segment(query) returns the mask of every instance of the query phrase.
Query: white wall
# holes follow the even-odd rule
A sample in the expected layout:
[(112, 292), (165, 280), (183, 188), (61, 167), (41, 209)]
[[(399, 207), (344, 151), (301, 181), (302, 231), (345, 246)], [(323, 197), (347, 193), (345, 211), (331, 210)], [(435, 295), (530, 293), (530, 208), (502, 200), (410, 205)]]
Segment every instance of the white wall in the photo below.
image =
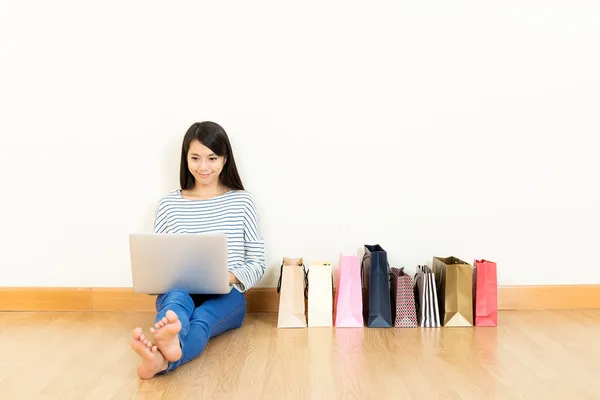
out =
[(151, 230), (155, 204), (163, 194), (178, 187), (179, 146), (186, 129), (194, 121), (213, 120), (222, 124), (230, 135), (245, 185), (256, 197), (262, 217), (269, 270), (261, 286), (274, 286), (280, 257), (302, 255), (308, 261), (328, 259), (336, 266), (339, 250), (355, 252), (365, 244), (380, 243), (388, 252), (391, 263), (414, 271), (417, 264), (430, 262), (433, 255), (497, 260), (501, 285), (600, 283), (597, 250), (599, 241), (600, 99), (600, 5), (595, 1), (421, 2), (302, 2), (292, 6), (281, 2), (190, 2), (104, 1), (100, 2), (4, 0), (0, 5), (0, 138), (0, 286), (130, 286), (128, 233)]

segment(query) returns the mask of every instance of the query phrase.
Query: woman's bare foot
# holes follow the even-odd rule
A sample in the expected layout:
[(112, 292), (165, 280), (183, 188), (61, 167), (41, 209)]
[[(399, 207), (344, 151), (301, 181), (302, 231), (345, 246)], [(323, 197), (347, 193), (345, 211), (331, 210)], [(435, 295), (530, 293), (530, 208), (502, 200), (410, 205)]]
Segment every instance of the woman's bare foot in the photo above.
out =
[(141, 360), (137, 370), (138, 376), (142, 379), (149, 379), (158, 373), (167, 369), (168, 365), (168, 362), (158, 350), (158, 348), (146, 339), (142, 332), (142, 328), (136, 328), (133, 332), (133, 336), (131, 346), (136, 352), (140, 356)]
[(150, 329), (154, 337), (156, 345), (166, 360), (173, 362), (178, 360), (182, 357), (182, 352), (179, 339), (178, 334), (181, 329), (181, 322), (175, 312), (168, 310), (165, 317), (156, 323), (153, 328)]

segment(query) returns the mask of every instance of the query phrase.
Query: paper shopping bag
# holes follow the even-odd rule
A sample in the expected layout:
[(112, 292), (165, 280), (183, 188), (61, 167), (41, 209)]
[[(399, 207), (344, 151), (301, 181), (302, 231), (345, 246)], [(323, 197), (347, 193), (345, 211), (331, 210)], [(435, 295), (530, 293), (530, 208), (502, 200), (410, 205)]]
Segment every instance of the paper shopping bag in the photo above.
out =
[(441, 326), (436, 285), (434, 274), (428, 266), (418, 266), (414, 281), (414, 288), (417, 310), (417, 318), (419, 326), (427, 328), (437, 328)]
[(340, 258), (338, 272), (337, 286), (335, 294), (334, 310), (335, 314), (335, 327), (364, 327), (361, 280), (360, 261), (359, 256), (347, 256), (340, 254)]
[(455, 257), (434, 257), (432, 266), (435, 275), (440, 307), (440, 318), (444, 327), (461, 326), (473, 326), (472, 277), (472, 269), (471, 265)]
[(306, 270), (302, 258), (284, 258), (281, 267), (279, 280), (277, 290), (280, 295), (279, 303), (278, 328), (302, 328), (307, 326), (305, 311)]
[(392, 267), (391, 270), (393, 275), (392, 278), (391, 298), (392, 304), (391, 308), (393, 316), (395, 316), (394, 323), (394, 327), (401, 328), (413, 328), (418, 326), (416, 313), (416, 309), (413, 288), (413, 279), (403, 271), (403, 268), (396, 268)]
[(498, 322), (498, 293), (497, 266), (495, 262), (484, 260), (474, 260), (473, 277), (474, 311), (475, 326), (479, 326), (496, 327)]
[(379, 245), (364, 245), (365, 251), (362, 263), (363, 303), (363, 312), (365, 325), (370, 328), (389, 328), (393, 327), (391, 313), (390, 288), (390, 273), (387, 258), (387, 252)]
[(330, 264), (326, 262), (321, 264), (313, 263), (308, 273), (308, 327), (329, 327), (333, 326), (333, 287), (332, 268)]

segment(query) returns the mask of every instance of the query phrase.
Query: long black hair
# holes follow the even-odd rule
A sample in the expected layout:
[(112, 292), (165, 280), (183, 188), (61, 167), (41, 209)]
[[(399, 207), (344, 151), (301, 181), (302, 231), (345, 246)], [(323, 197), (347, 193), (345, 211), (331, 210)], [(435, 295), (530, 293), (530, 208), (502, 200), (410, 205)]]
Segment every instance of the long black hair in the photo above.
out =
[(231, 145), (227, 134), (223, 128), (217, 123), (208, 121), (198, 122), (191, 125), (185, 134), (182, 145), (180, 171), (180, 184), (182, 190), (189, 190), (193, 188), (195, 183), (195, 179), (189, 170), (187, 156), (191, 144), (193, 140), (197, 140), (203, 145), (207, 147), (211, 150), (218, 156), (226, 157), (225, 163), (219, 177), (219, 182), (224, 186), (233, 190), (244, 190), (242, 182), (237, 169)]

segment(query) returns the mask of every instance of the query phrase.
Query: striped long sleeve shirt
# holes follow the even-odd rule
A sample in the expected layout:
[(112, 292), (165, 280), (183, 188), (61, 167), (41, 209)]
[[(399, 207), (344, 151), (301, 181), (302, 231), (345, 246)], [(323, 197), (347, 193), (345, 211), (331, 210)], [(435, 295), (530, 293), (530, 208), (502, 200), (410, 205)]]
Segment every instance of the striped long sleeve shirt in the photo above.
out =
[(233, 285), (239, 292), (244, 292), (260, 281), (264, 274), (266, 266), (264, 251), (264, 239), (261, 232), (259, 215), (252, 195), (246, 191), (238, 190), (230, 191), (215, 198), (204, 200), (192, 200), (183, 198), (180, 190), (175, 190), (164, 196), (159, 202), (156, 210), (154, 226), (154, 233), (185, 233), (189, 234), (206, 233), (223, 233), (227, 235), (228, 241), (228, 261), (229, 271), (242, 283)]

